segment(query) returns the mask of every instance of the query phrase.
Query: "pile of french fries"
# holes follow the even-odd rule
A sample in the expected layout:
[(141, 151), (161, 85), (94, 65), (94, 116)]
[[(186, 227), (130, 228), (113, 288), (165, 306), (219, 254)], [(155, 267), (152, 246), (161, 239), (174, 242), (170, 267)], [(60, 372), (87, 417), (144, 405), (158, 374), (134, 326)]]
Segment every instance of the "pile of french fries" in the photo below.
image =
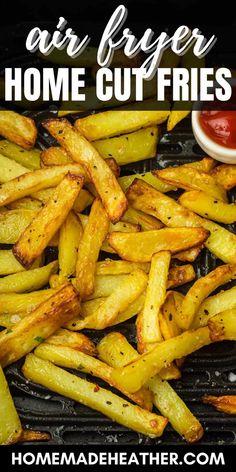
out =
[[(119, 177), (120, 165), (155, 156), (160, 124), (173, 117), (169, 111), (121, 111), (103, 112), (76, 119), (73, 126), (67, 119), (54, 118), (42, 122), (45, 129), (57, 141), (57, 145), (41, 151), (35, 147), (37, 129), (32, 119), (14, 112), (0, 110), (0, 165), (0, 244), (10, 245), (0, 251), (0, 444), (9, 444), (17, 441), (44, 440), (49, 437), (41, 432), (24, 431), (17, 413), (2, 369), (26, 356), (22, 370), (27, 379), (92, 408), (123, 425), (152, 438), (161, 436), (168, 422), (189, 443), (197, 441), (203, 436), (203, 427), (167, 381), (181, 377), (181, 367), (186, 356), (211, 343), (223, 340), (236, 340), (236, 287), (232, 285), (212, 296), (216, 289), (236, 279), (236, 235), (218, 223), (231, 224), (236, 221), (236, 205), (228, 202), (227, 191), (236, 186), (236, 165), (220, 165), (209, 156), (189, 164), (138, 174)], [(192, 264), (205, 247), (221, 261), (214, 270), (199, 279)], [(205, 397), (205, 401), (228, 413), (235, 413), (235, 397)], [(135, 348), (119, 331), (119, 325), (135, 317), (137, 340)], [(96, 346), (83, 330), (103, 330), (112, 327)], [(48, 247), (56, 247), (58, 259), (45, 264), (45, 256)], [(94, 376), (94, 382), (80, 378), (77, 371)], [(176, 289), (187, 283), (189, 288), (185, 296)], [(172, 198), (168, 192), (174, 195), (177, 189), (183, 190), (181, 197)], [(97, 379), (105, 380), (107, 388), (99, 387)], [(117, 393), (110, 392), (109, 386), (114, 387)]]

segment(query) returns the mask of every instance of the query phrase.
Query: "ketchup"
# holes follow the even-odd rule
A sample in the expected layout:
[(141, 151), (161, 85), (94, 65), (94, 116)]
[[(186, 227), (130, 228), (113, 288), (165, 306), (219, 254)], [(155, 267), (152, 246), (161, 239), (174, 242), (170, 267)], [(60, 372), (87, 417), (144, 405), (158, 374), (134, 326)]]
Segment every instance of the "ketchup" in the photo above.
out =
[(228, 148), (236, 148), (236, 110), (227, 110), (221, 111), (205, 110), (200, 112), (200, 123), (205, 133), (213, 140), (217, 143)]

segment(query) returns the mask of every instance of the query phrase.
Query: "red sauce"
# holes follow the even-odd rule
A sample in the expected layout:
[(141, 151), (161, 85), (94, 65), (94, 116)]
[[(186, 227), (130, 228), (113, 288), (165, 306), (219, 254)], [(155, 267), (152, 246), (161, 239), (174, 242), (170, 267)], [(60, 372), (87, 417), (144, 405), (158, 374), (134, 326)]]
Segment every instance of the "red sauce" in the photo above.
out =
[(228, 148), (236, 148), (236, 110), (212, 111), (205, 111), (201, 111), (200, 116), (200, 122), (203, 129), (208, 136), (217, 143)]

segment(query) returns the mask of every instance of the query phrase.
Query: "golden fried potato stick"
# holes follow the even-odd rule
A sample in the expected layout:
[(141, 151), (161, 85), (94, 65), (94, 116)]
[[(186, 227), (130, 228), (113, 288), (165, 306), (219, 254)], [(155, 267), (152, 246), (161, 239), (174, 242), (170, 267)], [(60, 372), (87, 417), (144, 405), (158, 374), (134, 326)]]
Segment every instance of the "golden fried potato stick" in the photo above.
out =
[(149, 262), (154, 254), (160, 251), (169, 251), (174, 254), (182, 250), (184, 250), (203, 243), (209, 235), (209, 232), (203, 228), (190, 228), (184, 227), (186, 228), (165, 228), (158, 230), (149, 231), (137, 233), (125, 233), (113, 232), (108, 235), (108, 241), (111, 246), (118, 254), (121, 258), (133, 262)]
[(222, 291), (214, 295), (207, 298), (202, 302), (196, 315), (191, 326), (191, 327), (195, 329), (202, 326), (206, 326), (209, 320), (215, 315), (228, 309), (236, 308), (236, 285), (228, 290)]
[(35, 431), (27, 429), (28, 430), (23, 430), (18, 442), (29, 442), (48, 441), (52, 438), (51, 437), (50, 433), (47, 432)]
[(96, 198), (93, 204), (89, 215), (88, 222), (85, 228), (78, 247), (78, 256), (76, 264), (76, 286), (80, 293), (82, 300), (85, 299), (93, 293), (94, 289), (94, 283), (96, 267), (96, 263), (104, 240), (108, 232), (109, 226), (109, 220), (106, 212), (99, 198)]
[(0, 185), (0, 206), (6, 205), (23, 197), (32, 195), (35, 199), (34, 193), (40, 191), (38, 190), (46, 189), (57, 186), (65, 176), (69, 172), (74, 175), (78, 175), (85, 176), (85, 172), (83, 168), (78, 164), (74, 163), (63, 166), (58, 166), (47, 168), (37, 170), (33, 172), (29, 172), (20, 176), (17, 178), (5, 183), (5, 184)]
[(118, 165), (125, 165), (130, 163), (139, 161), (144, 159), (151, 158), (156, 156), (156, 149), (159, 136), (159, 132), (157, 126), (152, 126), (141, 130), (116, 137), (94, 141), (93, 144), (96, 149), (104, 159), (111, 157), (115, 159)]
[(194, 213), (188, 210), (179, 204), (173, 199), (159, 192), (146, 183), (139, 180), (135, 180), (129, 189), (127, 195), (129, 202), (135, 209), (139, 209), (159, 219), (168, 227), (174, 228), (185, 227), (203, 227), (211, 232), (204, 245), (217, 257), (227, 263), (236, 263), (236, 235), (222, 227), (206, 219), (200, 217)]
[(211, 343), (208, 327), (204, 327), (193, 331), (187, 331), (176, 337), (159, 343), (154, 349), (140, 356), (140, 358), (124, 367), (116, 370), (113, 375), (115, 381), (119, 381), (122, 386), (132, 393), (138, 390), (152, 377), (161, 371), (161, 369), (169, 364), (174, 360), (184, 357), (194, 352), (202, 347)]
[[(195, 416), (191, 412), (182, 400), (168, 383), (157, 375), (149, 381), (148, 385), (154, 395), (154, 404), (163, 416), (167, 417), (172, 426), (180, 435), (184, 437), (187, 442), (192, 443), (197, 441), (203, 436), (203, 428)], [(98, 347), (99, 358), (114, 368), (121, 368), (126, 364), (135, 360), (140, 357), (136, 351), (122, 334), (117, 332), (112, 332), (107, 335), (99, 342)]]
[(65, 165), (74, 161), (66, 151), (65, 149), (59, 146), (52, 146), (50, 147), (45, 149), (41, 152), (40, 157), (42, 163), (46, 166)]
[(227, 202), (227, 197), (226, 192), (222, 186), (215, 181), (214, 177), (193, 167), (187, 167), (181, 166), (179, 167), (171, 167), (160, 170), (154, 171), (153, 172), (154, 175), (172, 185), (182, 188), (186, 190), (194, 190), (203, 191), (211, 196), (224, 202)]
[(186, 117), (190, 114), (191, 111), (189, 110), (182, 110), (172, 109), (168, 118), (167, 125), (167, 130), (168, 132), (172, 131), (175, 126)]
[(233, 224), (236, 220), (236, 207), (235, 203), (226, 203), (204, 192), (198, 191), (191, 191), (183, 193), (179, 199), (179, 203), (186, 208), (194, 212), (203, 217), (209, 218), (211, 220), (226, 224)]
[(73, 206), (75, 200), (79, 193), (84, 181), (82, 176), (75, 175), (68, 173), (56, 188), (52, 196), (45, 205), (40, 212), (39, 211), (31, 224), (27, 227), (13, 247), (13, 253), (17, 259), (24, 267), (29, 268), (35, 260), (44, 250), (50, 241), (62, 224)]
[(92, 182), (94, 184), (106, 210), (110, 220), (114, 223), (120, 220), (127, 207), (127, 201), (125, 196), (114, 175), (109, 167), (104, 160), (95, 149), (83, 136), (78, 133), (66, 119), (52, 119), (44, 122), (43, 125), (58, 141), (66, 150), (70, 154), (74, 161), (79, 162), (84, 168), (89, 175)]
[(0, 177), (0, 184), (10, 181), (10, 180), (18, 177), (30, 171), (26, 168), (14, 161), (1, 154), (0, 155), (0, 166), (1, 170)]
[(90, 356), (96, 356), (97, 352), (95, 344), (88, 337), (81, 333), (77, 333), (64, 328), (57, 329), (57, 331), (47, 338), (46, 343), (55, 346), (59, 346), (63, 348), (65, 347), (80, 351)]
[(0, 140), (0, 153), (9, 158), (15, 161), (29, 170), (35, 170), (40, 169), (40, 150), (35, 148), (27, 150), (22, 147), (7, 140)]
[(34, 121), (30, 118), (20, 114), (13, 111), (6, 111), (0, 110), (0, 135), (17, 144), (25, 149), (31, 149), (34, 145), (36, 140), (37, 134), (37, 129)]
[(77, 323), (77, 330), (87, 328), (100, 330), (112, 325), (120, 313), (124, 312), (129, 306), (133, 302), (140, 296), (145, 289), (147, 284), (147, 275), (139, 269), (138, 269), (125, 276), (124, 280), (118, 285), (112, 294), (108, 296), (104, 302), (99, 306), (95, 312), (83, 319)]
[[(50, 361), (58, 366), (77, 370), (92, 375), (101, 379), (119, 391), (119, 384), (112, 382), (111, 375), (113, 368), (99, 360), (92, 357), (83, 352), (77, 351), (69, 347), (61, 346), (53, 346), (47, 343), (42, 343), (35, 351), (35, 355), (43, 359)], [(121, 392), (141, 407), (149, 411), (152, 411), (152, 397), (151, 393), (148, 389), (144, 388), (135, 394), (131, 394), (121, 389)], [(78, 332), (73, 334), (79, 334)]]
[(75, 121), (75, 126), (78, 131), (90, 141), (94, 141), (100, 139), (114, 136), (135, 131), (141, 128), (148, 128), (146, 127), (159, 124), (165, 121), (169, 115), (169, 111), (140, 111), (142, 110), (134, 111), (121, 111), (113, 110), (111, 111), (102, 112), (92, 115), (90, 115), (84, 118), (80, 118)]
[(218, 166), (211, 171), (211, 174), (219, 185), (220, 185), (227, 190), (229, 190), (236, 186), (236, 165), (227, 164), (223, 164)]
[(145, 301), (143, 310), (137, 317), (136, 325), (138, 345), (138, 352), (142, 353), (153, 348), (157, 343), (162, 341), (162, 337), (160, 329), (159, 313), (161, 307), (165, 300), (166, 294), (168, 274), (171, 257), (171, 253), (167, 251), (160, 251), (152, 256)]
[(33, 311), (14, 326), (10, 331), (6, 330), (1, 333), (0, 338), (0, 364), (4, 367), (18, 360), (31, 351), (48, 337), (65, 323), (80, 313), (80, 301), (79, 296), (71, 284), (64, 286), (48, 299), (43, 302)]
[(83, 229), (80, 220), (74, 212), (70, 211), (60, 229), (59, 236), (58, 252), (59, 270), (59, 274), (64, 277), (69, 277), (75, 274), (77, 258), (78, 256), (78, 250), (83, 233)]
[(192, 286), (187, 293), (184, 299), (179, 313), (178, 322), (179, 326), (183, 329), (189, 329), (193, 322), (195, 316), (202, 302), (207, 298), (209, 294), (215, 290), (220, 286), (236, 278), (236, 264), (225, 264), (217, 268), (209, 273), (204, 277), (199, 278)]
[(21, 423), (14, 404), (4, 373), (0, 364), (0, 427), (0, 445), (5, 445), (14, 443), (18, 441), (21, 436), (22, 432), (22, 428)]
[(70, 398), (100, 412), (119, 423), (136, 431), (151, 437), (157, 437), (161, 435), (167, 423), (166, 419), (132, 404), (109, 391), (70, 373), (58, 367), (54, 366), (51, 362), (41, 359), (33, 354), (29, 354), (26, 359), (22, 369), (26, 378), (62, 395)]
[(153, 217), (131, 207), (129, 207), (125, 213), (122, 218), (122, 221), (126, 222), (140, 225), (142, 230), (145, 231), (153, 230), (162, 228), (164, 225), (160, 221)]
[(218, 341), (229, 340), (236, 341), (236, 308), (230, 310), (226, 310), (212, 317), (208, 322), (208, 327), (210, 331), (210, 337), (213, 342)]
[(216, 397), (218, 396), (205, 395), (202, 399), (203, 403), (212, 405), (213, 406), (219, 411), (228, 414), (232, 415), (236, 415), (236, 396), (234, 395), (222, 396)]
[(25, 292), (33, 290), (37, 290), (47, 285), (50, 277), (53, 273), (57, 272), (58, 268), (58, 261), (53, 261), (47, 265), (29, 270), (24, 270), (20, 275), (17, 273), (5, 276), (0, 278), (0, 294), (14, 293), (13, 294)]

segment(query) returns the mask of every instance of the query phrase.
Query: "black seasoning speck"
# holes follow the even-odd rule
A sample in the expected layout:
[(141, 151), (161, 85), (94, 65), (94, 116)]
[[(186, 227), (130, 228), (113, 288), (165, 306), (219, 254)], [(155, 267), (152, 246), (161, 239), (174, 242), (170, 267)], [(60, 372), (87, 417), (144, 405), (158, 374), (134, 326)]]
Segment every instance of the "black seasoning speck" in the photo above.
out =
[(112, 405), (112, 402), (110, 401), (106, 401), (107, 405)]

